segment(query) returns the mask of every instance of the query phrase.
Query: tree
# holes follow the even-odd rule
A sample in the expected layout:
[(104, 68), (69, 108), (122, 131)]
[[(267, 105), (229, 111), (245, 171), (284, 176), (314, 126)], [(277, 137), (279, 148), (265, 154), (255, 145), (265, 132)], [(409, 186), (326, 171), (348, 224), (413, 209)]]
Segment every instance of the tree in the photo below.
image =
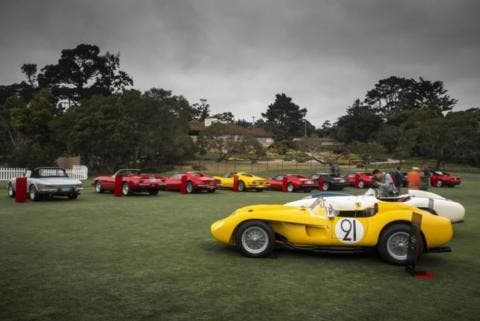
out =
[(362, 142), (354, 141), (349, 146), (350, 151), (358, 155), (362, 161), (365, 167), (365, 170), (367, 170), (370, 163), (374, 161), (381, 160), (384, 158), (385, 152), (383, 146), (375, 142), (365, 142), (367, 143)]
[(205, 119), (210, 117), (210, 106), (206, 101), (206, 99), (201, 99), (200, 103), (196, 103), (191, 106), (191, 118), (195, 120), (204, 121)]
[(322, 164), (330, 164), (337, 161), (343, 152), (339, 145), (335, 144), (333, 145), (325, 144), (322, 138), (312, 136), (310, 137), (304, 138), (296, 142), (296, 149), (311, 158)]
[(411, 78), (405, 78), (393, 76), (381, 80), (375, 85), (373, 89), (367, 92), (365, 100), (366, 104), (371, 106), (377, 111), (382, 118), (388, 122), (398, 113), (405, 110), (417, 110), (421, 109), (431, 111), (435, 116), (439, 116), (444, 112), (451, 110), (456, 103), (456, 100), (447, 95), (447, 91), (443, 86), (443, 82), (439, 81), (429, 81), (420, 77), (418, 81)]
[[(129, 86), (133, 85), (133, 80), (123, 71), (119, 70), (120, 59), (119, 54), (112, 54), (108, 52), (102, 55), (98, 46), (86, 44), (81, 44), (74, 48), (62, 50), (60, 58), (56, 64), (43, 67), (37, 77), (40, 88), (51, 88), (53, 94), (60, 100), (67, 100), (77, 105), (82, 100), (97, 95), (108, 95), (125, 90)], [(28, 69), (29, 74), (32, 69)]]
[(250, 128), (254, 127), (254, 125), (253, 123), (248, 121), (244, 119), (239, 119), (235, 121), (235, 125), (238, 126), (245, 128)]
[(233, 113), (229, 112), (224, 112), (222, 113), (218, 113), (212, 116), (212, 118), (216, 119), (221, 122), (228, 123), (233, 123), (234, 121), (234, 117)]
[(326, 120), (321, 126), (321, 127), (317, 129), (317, 132), (318, 136), (323, 137), (334, 137), (335, 135), (336, 129), (336, 125), (330, 124), (332, 123), (328, 120)]
[(283, 93), (281, 94), (277, 94), (274, 103), (269, 105), (266, 112), (261, 114), (266, 120), (264, 128), (273, 132), (276, 140), (292, 139), (296, 137), (304, 135), (304, 119), (308, 109), (301, 108), (292, 101), (292, 98)]
[(38, 164), (43, 164), (47, 165), (52, 164), (59, 154), (58, 150), (59, 146), (53, 125), (55, 120), (61, 117), (61, 112), (56, 106), (54, 97), (46, 88), (36, 93), (27, 105), (20, 99), (12, 96), (8, 101), (10, 113), (10, 124), (12, 131), (12, 142), (14, 142), (11, 154), (9, 158), (9, 163), (15, 166), (29, 167), (30, 166), (38, 166)]
[(358, 98), (347, 110), (347, 114), (340, 117), (335, 125), (337, 129), (336, 135), (337, 139), (345, 143), (349, 143), (355, 140), (361, 142), (365, 142), (372, 138), (377, 131), (381, 128), (383, 122), (380, 116), (378, 116), (371, 106), (362, 104)]
[(255, 138), (243, 133), (232, 133), (232, 129), (227, 125), (220, 123), (214, 123), (201, 133), (197, 143), (200, 153), (204, 155), (210, 152), (215, 153), (217, 156), (216, 162), (220, 162), (233, 156), (246, 157), (252, 161), (256, 160), (260, 157), (265, 155), (263, 148), (259, 142)]
[(139, 166), (179, 163), (186, 158), (193, 156), (194, 146), (188, 134), (188, 121), (190, 114), (190, 105), (182, 96), (173, 96), (170, 91), (159, 89), (151, 89), (143, 94), (133, 90), (109, 96), (94, 96), (84, 101), (82, 105), (67, 110), (68, 119), (73, 119), (73, 126), (68, 137), (70, 144), (69, 149), (74, 153), (79, 153), (84, 161), (94, 168), (107, 168), (111, 170), (117, 167), (132, 164)]
[(21, 67), (22, 72), (24, 73), (27, 78), (28, 82), (32, 88), (36, 86), (37, 70), (37, 65), (35, 64), (30, 64), (32, 63), (28, 64), (23, 64)]

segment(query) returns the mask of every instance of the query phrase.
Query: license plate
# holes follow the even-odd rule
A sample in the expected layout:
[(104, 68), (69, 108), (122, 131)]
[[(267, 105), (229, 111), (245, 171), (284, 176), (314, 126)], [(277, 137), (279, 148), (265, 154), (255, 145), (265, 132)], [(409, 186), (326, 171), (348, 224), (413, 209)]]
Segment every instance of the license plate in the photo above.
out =
[(151, 178), (149, 179), (150, 183), (155, 183), (156, 179), (155, 178)]
[(63, 187), (65, 188), (61, 188), (62, 193), (63, 192), (67, 192), (71, 191), (71, 188), (69, 187)]

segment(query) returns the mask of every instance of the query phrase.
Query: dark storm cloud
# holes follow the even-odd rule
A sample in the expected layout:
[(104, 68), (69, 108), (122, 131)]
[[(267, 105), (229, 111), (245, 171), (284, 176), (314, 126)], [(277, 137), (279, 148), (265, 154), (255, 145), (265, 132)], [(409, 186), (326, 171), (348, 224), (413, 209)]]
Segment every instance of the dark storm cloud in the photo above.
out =
[(379, 79), (391, 75), (442, 80), (452, 96), (459, 99), (459, 108), (480, 106), (477, 91), (480, 86), (480, 25), (476, 16), (480, 10), (479, 1), (293, 1), (281, 0), (259, 1), (181, 1), (1, 1), (0, 8), (0, 84), (20, 80), (19, 66), (25, 62), (35, 62), (41, 65), (55, 62), (62, 48), (70, 48), (81, 42), (98, 44), (103, 50), (120, 51), (122, 68), (132, 75), (138, 88), (162, 87), (184, 95), (193, 102), (206, 97), (215, 112), (231, 110), (239, 117), (258, 116), (273, 99), (275, 93), (284, 92), (293, 97), (296, 102), (309, 110), (308, 116), (317, 126), (326, 119), (336, 119), (356, 97), (362, 97)]

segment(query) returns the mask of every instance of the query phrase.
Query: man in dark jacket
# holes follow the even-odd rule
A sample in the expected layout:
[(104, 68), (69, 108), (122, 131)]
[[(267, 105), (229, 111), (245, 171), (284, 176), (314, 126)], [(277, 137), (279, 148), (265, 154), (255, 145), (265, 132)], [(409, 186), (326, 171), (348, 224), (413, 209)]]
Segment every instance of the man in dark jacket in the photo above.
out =
[(404, 179), (400, 166), (396, 168), (396, 170), (392, 173), (392, 177), (394, 181), (394, 184), (395, 186), (398, 193), (403, 185), (403, 179)]

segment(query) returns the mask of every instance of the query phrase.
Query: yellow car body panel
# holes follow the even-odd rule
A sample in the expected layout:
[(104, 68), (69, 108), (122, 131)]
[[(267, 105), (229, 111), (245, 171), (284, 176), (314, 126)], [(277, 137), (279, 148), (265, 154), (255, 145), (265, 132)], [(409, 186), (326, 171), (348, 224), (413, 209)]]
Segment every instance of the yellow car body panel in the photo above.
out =
[(232, 189), (233, 185), (234, 175), (237, 175), (239, 180), (243, 182), (246, 189), (265, 189), (269, 187), (267, 179), (248, 173), (244, 172), (237, 172), (235, 173), (231, 173), (231, 176), (227, 177), (214, 176), (214, 179), (218, 180), (222, 188)]
[[(446, 218), (434, 215), (411, 206), (392, 202), (379, 202), (377, 214), (366, 217), (354, 217), (336, 216), (330, 219), (326, 209), (322, 207), (313, 209), (281, 205), (259, 205), (249, 206), (239, 209), (228, 217), (215, 222), (211, 226), (211, 232), (215, 239), (224, 244), (234, 245), (235, 233), (236, 228), (246, 221), (255, 220), (267, 222), (275, 233), (283, 237), (291, 244), (297, 246), (335, 247), (342, 246), (375, 247), (378, 242), (384, 228), (395, 222), (411, 222), (412, 212), (422, 215), (421, 231), (428, 249), (446, 246), (453, 236), (453, 230), (451, 222)], [(347, 232), (350, 227), (349, 235), (342, 232)]]

